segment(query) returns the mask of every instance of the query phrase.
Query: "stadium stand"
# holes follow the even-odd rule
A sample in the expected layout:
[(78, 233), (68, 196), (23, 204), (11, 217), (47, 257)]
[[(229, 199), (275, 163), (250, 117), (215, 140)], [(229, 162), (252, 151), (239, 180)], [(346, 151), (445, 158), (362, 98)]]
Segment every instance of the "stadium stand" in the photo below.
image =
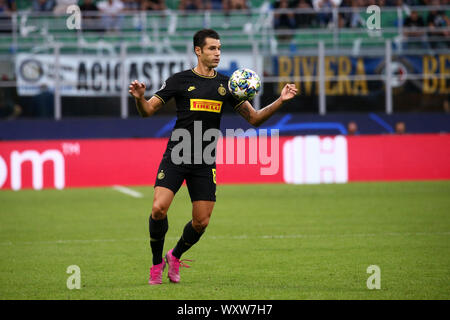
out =
[[(352, 8), (344, 5), (338, 8), (340, 20), (357, 13), (362, 23), (355, 27), (346, 27), (346, 21), (322, 27), (313, 21), (307, 28), (301, 27), (292, 30), (274, 29), (273, 24), (273, 1), (256, 0), (248, 1), (251, 11), (243, 10), (233, 11), (228, 13), (223, 11), (189, 11), (181, 12), (177, 11), (179, 0), (166, 0), (167, 10), (161, 11), (124, 12), (120, 21), (120, 30), (113, 33), (104, 33), (100, 19), (95, 30), (87, 30), (68, 32), (66, 25), (66, 15), (56, 15), (52, 13), (37, 13), (32, 11), (32, 0), (27, 1), (18, 1), (17, 6), (18, 12), (16, 21), (11, 23), (17, 25), (11, 34), (2, 33), (0, 37), (1, 45), (1, 53), (5, 54), (12, 50), (27, 51), (31, 47), (51, 42), (72, 43), (95, 43), (101, 40), (113, 44), (123, 41), (130, 43), (155, 42), (162, 39), (176, 50), (183, 48), (186, 41), (190, 41), (192, 33), (202, 27), (210, 27), (218, 30), (225, 40), (232, 40), (234, 49), (250, 49), (252, 41), (259, 41), (269, 47), (275, 41), (278, 50), (290, 50), (294, 47), (299, 49), (315, 47), (318, 40), (324, 40), (327, 47), (350, 48), (357, 46), (361, 48), (370, 48), (382, 46), (385, 39), (394, 39), (400, 37), (402, 30), (400, 21), (405, 18), (410, 9), (392, 6), (384, 7), (381, 13), (381, 23), (384, 31), (377, 33), (369, 33), (364, 23), (370, 15), (365, 10), (365, 6), (358, 7), (355, 13)], [(295, 8), (290, 10), (301, 17), (307, 14), (318, 16), (314, 9), (301, 9)], [(429, 10), (427, 7), (419, 7), (419, 12), (425, 21)], [(283, 41), (278, 35), (289, 34), (288, 41)]]
[[(354, 0), (343, 0), (339, 7), (317, 11), (309, 0), (301, 0), (303, 5), (292, 4), (286, 9), (277, 9), (276, 0), (247, 0), (248, 10), (179, 10), (180, 0), (165, 0), (166, 9), (159, 11), (134, 10), (121, 12), (117, 29), (107, 30), (102, 23), (102, 12), (83, 12), (83, 22), (90, 18), (97, 23), (84, 24), (80, 30), (69, 30), (66, 23), (68, 15), (51, 12), (33, 12), (33, 0), (16, 1), (17, 12), (0, 13), (0, 75), (5, 81), (0, 83), (0, 87), (16, 86), (15, 58), (21, 53), (54, 54), (55, 44), (61, 45), (59, 54), (98, 54), (102, 52), (112, 52), (118, 56), (122, 44), (126, 44), (126, 54), (184, 54), (191, 52), (192, 35), (196, 30), (206, 27), (214, 28), (220, 33), (225, 52), (243, 52), (257, 54), (264, 58), (264, 93), (260, 98), (264, 104), (275, 98), (282, 75), (276, 71), (277, 57), (318, 56), (318, 42), (323, 41), (326, 55), (356, 57), (386, 56), (386, 39), (392, 42), (393, 55), (409, 54), (427, 56), (441, 54), (435, 61), (444, 61), (433, 72), (437, 74), (445, 72), (449, 43), (448, 39), (450, 8), (446, 0), (400, 0), (396, 1)], [(379, 60), (373, 74), (367, 76), (371, 90), (364, 96), (329, 96), (328, 111), (371, 111), (378, 112), (386, 110), (381, 73), (384, 66)], [(424, 95), (414, 92), (406, 98), (394, 99), (397, 104), (395, 110), (440, 111), (445, 101), (445, 85), (433, 90), (441, 95)], [(411, 40), (404, 36), (406, 28), (403, 23), (413, 9), (428, 25), (422, 29), (425, 37)], [(368, 6), (373, 4), (380, 5), (381, 30), (368, 30), (367, 22), (372, 13), (366, 11)], [(296, 16), (296, 28), (275, 28), (274, 15), (287, 13)], [(312, 95), (300, 97), (304, 112), (317, 112), (317, 97)], [(79, 107), (79, 98), (63, 98), (66, 117), (85, 114), (69, 111)], [(414, 62), (417, 67), (408, 69), (410, 79), (419, 90), (426, 87), (416, 81), (424, 75), (414, 73), (422, 68), (422, 61)], [(441, 24), (432, 33), (428, 24), (429, 12), (441, 13)], [(110, 111), (96, 113), (98, 102), (89, 102), (82, 105), (90, 105), (90, 115), (107, 115)], [(323, 13), (333, 16), (326, 25), (318, 23), (318, 15)], [(116, 105), (111, 110), (118, 110), (116, 95), (108, 105)], [(9, 64), (10, 73), (4, 72), (2, 67)], [(28, 97), (22, 97), (23, 104), (29, 104)], [(424, 41), (431, 44), (425, 48), (421, 47)], [(131, 106), (128, 114), (136, 115)], [(404, 46), (406, 42), (420, 46)], [(438, 83), (445, 83), (446, 77)], [(399, 73), (407, 71), (400, 68)], [(288, 113), (295, 110), (287, 108)], [(100, 0), (91, 0), (98, 4)], [(291, 79), (300, 84), (300, 80)], [(84, 1), (77, 1), (81, 6)]]

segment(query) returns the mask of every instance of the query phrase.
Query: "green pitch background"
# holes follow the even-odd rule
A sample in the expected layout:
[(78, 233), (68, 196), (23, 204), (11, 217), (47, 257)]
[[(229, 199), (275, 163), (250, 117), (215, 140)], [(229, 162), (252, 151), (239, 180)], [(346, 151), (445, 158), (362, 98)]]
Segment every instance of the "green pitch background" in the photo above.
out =
[[(190, 269), (181, 269), (181, 283), (170, 284), (165, 273), (162, 286), (148, 286), (147, 281), (151, 258), (148, 241), (148, 216), (151, 208), (153, 187), (134, 187), (145, 196), (138, 200), (109, 188), (99, 188), (34, 191), (0, 191), (0, 299), (370, 299), (450, 299), (450, 181), (435, 182), (373, 183), (299, 186), (287, 185), (262, 185), (218, 186), (218, 200), (209, 226), (204, 236), (183, 258), (194, 259)], [(169, 229), (166, 239), (165, 251), (174, 246), (191, 214), (190, 203), (186, 188), (182, 187), (169, 212)], [(82, 289), (68, 290), (66, 268), (77, 264), (81, 269)], [(368, 290), (366, 268), (375, 264), (381, 268), (381, 290)]]

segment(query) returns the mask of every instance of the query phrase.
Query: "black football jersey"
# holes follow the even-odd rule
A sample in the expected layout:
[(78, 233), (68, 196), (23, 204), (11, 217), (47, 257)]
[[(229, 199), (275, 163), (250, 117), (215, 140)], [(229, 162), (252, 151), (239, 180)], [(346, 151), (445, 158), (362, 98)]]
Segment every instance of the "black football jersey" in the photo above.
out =
[[(220, 129), (220, 121), (224, 108), (234, 108), (235, 110), (245, 101), (237, 101), (228, 90), (228, 77), (217, 72), (212, 76), (203, 76), (191, 69), (174, 74), (166, 80), (160, 90), (153, 95), (158, 98), (164, 103), (168, 102), (171, 98), (175, 98), (176, 106), (177, 119), (168, 143), (164, 157), (170, 157), (173, 147), (183, 139), (179, 138), (175, 141), (173, 132), (177, 129), (185, 129), (190, 133), (191, 142), (190, 163), (184, 163), (184, 165), (209, 165), (203, 161), (202, 156), (204, 148), (209, 145), (212, 141), (203, 141), (203, 134), (209, 129)], [(201, 155), (199, 148), (201, 142)]]

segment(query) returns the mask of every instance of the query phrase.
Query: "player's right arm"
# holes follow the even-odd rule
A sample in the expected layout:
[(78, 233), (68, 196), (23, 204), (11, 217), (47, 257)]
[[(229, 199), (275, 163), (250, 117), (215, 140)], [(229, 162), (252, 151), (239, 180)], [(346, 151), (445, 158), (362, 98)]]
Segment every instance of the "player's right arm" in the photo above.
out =
[(155, 112), (161, 108), (163, 104), (161, 100), (154, 96), (147, 100), (145, 98), (145, 91), (146, 87), (145, 84), (135, 80), (130, 84), (129, 88), (129, 92), (135, 99), (136, 106), (139, 113), (142, 117), (147, 117), (152, 116)]

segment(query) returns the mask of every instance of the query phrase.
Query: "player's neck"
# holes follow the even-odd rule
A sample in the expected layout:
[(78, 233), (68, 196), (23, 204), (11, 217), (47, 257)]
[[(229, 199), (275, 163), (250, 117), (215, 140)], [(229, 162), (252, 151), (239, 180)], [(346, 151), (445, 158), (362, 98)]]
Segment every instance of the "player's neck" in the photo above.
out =
[(202, 75), (203, 76), (211, 77), (215, 75), (215, 71), (213, 68), (209, 68), (205, 66), (198, 64), (194, 69), (194, 71), (198, 74)]

